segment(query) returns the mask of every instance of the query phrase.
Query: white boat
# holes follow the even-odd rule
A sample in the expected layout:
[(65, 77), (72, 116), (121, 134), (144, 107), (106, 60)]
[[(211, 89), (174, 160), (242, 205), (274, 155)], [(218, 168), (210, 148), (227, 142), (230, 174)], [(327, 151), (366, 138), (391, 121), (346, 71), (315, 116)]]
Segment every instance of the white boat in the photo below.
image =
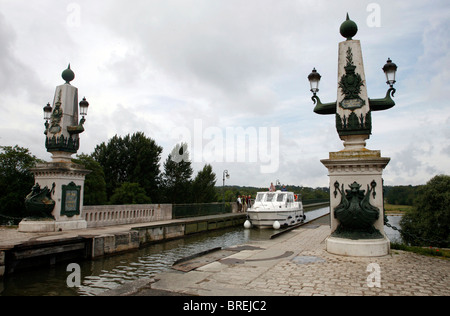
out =
[(299, 197), (292, 192), (282, 191), (273, 192), (258, 192), (254, 204), (247, 210), (248, 218), (244, 225), (247, 229), (253, 226), (260, 228), (268, 228), (272, 227), (275, 229), (294, 225), (303, 222), (306, 217), (304, 216), (303, 205)]

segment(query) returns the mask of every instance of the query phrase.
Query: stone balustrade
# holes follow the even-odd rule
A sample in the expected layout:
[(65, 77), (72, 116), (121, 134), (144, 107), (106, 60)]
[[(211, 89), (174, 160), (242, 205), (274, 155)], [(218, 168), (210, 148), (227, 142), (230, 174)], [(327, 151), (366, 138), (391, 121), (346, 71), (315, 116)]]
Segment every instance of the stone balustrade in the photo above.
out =
[(147, 204), (143, 205), (114, 205), (92, 206), (83, 206), (83, 218), (86, 220), (88, 228), (109, 226), (127, 224), (144, 223), (168, 220), (172, 219), (172, 204)]

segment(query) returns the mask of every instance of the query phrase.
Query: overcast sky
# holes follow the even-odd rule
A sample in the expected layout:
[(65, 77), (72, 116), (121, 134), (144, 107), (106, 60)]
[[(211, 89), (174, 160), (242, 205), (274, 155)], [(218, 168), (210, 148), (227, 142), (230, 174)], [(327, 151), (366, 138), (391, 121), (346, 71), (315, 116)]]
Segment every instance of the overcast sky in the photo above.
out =
[(307, 76), (315, 66), (322, 76), (319, 95), (323, 102), (335, 102), (337, 94), (337, 59), (338, 43), (344, 40), (338, 32), (347, 12), (358, 25), (360, 32), (353, 38), (361, 40), (369, 98), (383, 98), (388, 88), (382, 68), (389, 56), (398, 66), (395, 101), (397, 105), (390, 110), (373, 113), (373, 132), (367, 143), (368, 149), (381, 150), (382, 156), (392, 158), (383, 175), (386, 185), (423, 184), (437, 174), (450, 174), (450, 2), (446, 0), (377, 1), (263, 0), (134, 0), (77, 1), (50, 0), (0, 0), (0, 146), (24, 146), (39, 158), (50, 161), (51, 154), (46, 153), (42, 107), (53, 100), (56, 86), (63, 84), (60, 73), (70, 64), (77, 77), (71, 83), (78, 88), (80, 99), (85, 95), (90, 105), (79, 152), (91, 154), (96, 146), (116, 135), (123, 136), (141, 131), (164, 148), (161, 165), (177, 142), (187, 141), (196, 172), (210, 162), (221, 186), (223, 170), (227, 169), (231, 177), (226, 184), (266, 187), (277, 179), (286, 184), (310, 186), (328, 186), (327, 170), (319, 160), (328, 158), (329, 151), (339, 151), (344, 147), (336, 132), (334, 116), (314, 114)]

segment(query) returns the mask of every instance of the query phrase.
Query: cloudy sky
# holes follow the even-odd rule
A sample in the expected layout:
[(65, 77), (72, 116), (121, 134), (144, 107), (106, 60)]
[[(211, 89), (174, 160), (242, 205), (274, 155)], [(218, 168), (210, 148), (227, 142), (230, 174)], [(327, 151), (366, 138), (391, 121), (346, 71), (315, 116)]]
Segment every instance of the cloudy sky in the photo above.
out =
[(327, 170), (319, 160), (328, 158), (329, 151), (338, 151), (344, 148), (336, 132), (334, 116), (315, 115), (307, 76), (315, 66), (322, 76), (319, 95), (323, 102), (334, 102), (337, 95), (337, 45), (343, 39), (338, 32), (347, 12), (358, 25), (359, 31), (355, 38), (361, 40), (369, 98), (383, 98), (388, 87), (381, 69), (389, 56), (398, 66), (394, 109), (373, 113), (373, 134), (366, 144), (369, 149), (378, 150), (391, 160), (384, 173), (385, 185), (422, 184), (438, 173), (450, 174), (450, 4), (448, 0), (374, 1), (266, 0), (138, 0), (71, 1), (59, 0), (0, 0), (0, 146), (24, 146), (39, 158), (49, 161), (51, 156), (46, 152), (42, 108), (53, 99), (56, 86), (64, 83), (60, 73), (70, 64), (77, 77), (71, 84), (78, 88), (80, 98), (86, 96), (90, 106), (79, 152), (91, 154), (96, 146), (117, 134), (121, 136), (140, 131), (163, 147), (162, 163), (178, 141), (187, 140), (195, 171), (201, 169), (205, 163), (211, 163), (221, 186), (223, 170), (227, 169), (231, 177), (226, 184), (265, 186), (278, 178), (282, 183), (315, 187), (328, 185)]

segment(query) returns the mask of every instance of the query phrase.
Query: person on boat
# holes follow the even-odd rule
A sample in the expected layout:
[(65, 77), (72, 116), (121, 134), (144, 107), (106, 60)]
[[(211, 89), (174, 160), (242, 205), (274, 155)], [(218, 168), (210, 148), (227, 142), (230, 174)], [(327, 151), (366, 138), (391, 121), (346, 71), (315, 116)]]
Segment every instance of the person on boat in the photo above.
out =
[(284, 192), (287, 191), (286, 187), (284, 184), (281, 190), (282, 191)]
[(274, 187), (273, 182), (271, 182), (271, 184), (269, 188), (269, 192), (275, 192), (275, 185)]

